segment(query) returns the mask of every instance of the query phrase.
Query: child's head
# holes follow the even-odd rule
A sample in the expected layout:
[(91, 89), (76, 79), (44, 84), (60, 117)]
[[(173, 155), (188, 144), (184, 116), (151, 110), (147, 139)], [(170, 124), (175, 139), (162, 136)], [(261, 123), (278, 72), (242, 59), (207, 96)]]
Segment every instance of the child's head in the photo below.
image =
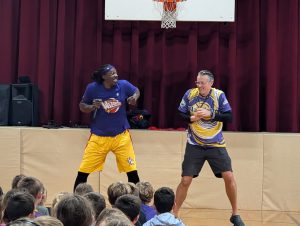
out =
[(118, 225), (127, 226), (132, 226), (132, 224), (128, 217), (120, 210), (116, 208), (105, 208), (100, 214), (97, 218), (96, 224), (94, 225), (99, 226), (114, 226)]
[(18, 188), (20, 189), (24, 189), (28, 191), (35, 199), (36, 206), (40, 201), (41, 201), (43, 193), (43, 185), (37, 178), (31, 177), (25, 177), (19, 181), (17, 185)]
[(138, 197), (139, 197), (139, 191), (137, 185), (131, 182), (127, 182), (127, 184), (131, 191), (130, 194), (132, 194)]
[(5, 219), (5, 216), (2, 216), (3, 213), (5, 208), (6, 208), (8, 202), (11, 197), (17, 193), (21, 191), (22, 190), (16, 189), (12, 189), (8, 191), (7, 191), (4, 196), (1, 202), (1, 211), (0, 209), (1, 213), (1, 217), (0, 219), (5, 220), (3, 221), (7, 221)]
[(57, 194), (56, 194), (52, 202), (51, 209), (51, 214), (52, 216), (55, 211), (56, 206), (57, 204), (62, 198), (63, 197), (68, 194), (70, 193), (67, 192), (61, 192)]
[(112, 183), (108, 188), (107, 195), (108, 193), (108, 199), (110, 203), (112, 206), (114, 205), (117, 198), (125, 194), (131, 194), (132, 189), (131, 189), (129, 185), (122, 182), (114, 182), (116, 183)]
[(136, 196), (132, 194), (126, 194), (121, 196), (116, 200), (115, 205), (115, 207), (119, 209), (135, 224), (137, 221), (139, 216), (141, 205), (141, 200)]
[(28, 218), (20, 218), (7, 224), (5, 225), (8, 226), (41, 226), (41, 225), (33, 221), (32, 219)]
[(72, 225), (80, 226), (84, 226), (91, 225), (93, 221), (93, 218), (91, 206), (89, 202), (84, 197), (77, 195), (73, 194), (69, 194), (62, 197), (62, 198), (57, 204), (54, 210), (55, 211), (54, 216), (58, 218), (63, 224), (65, 226), (74, 226)]
[(19, 181), (26, 177), (26, 176), (22, 174), (18, 174), (20, 175), (17, 175), (13, 178), (11, 187), (12, 189), (16, 189)]
[(36, 218), (32, 221), (34, 222), (41, 226), (63, 226), (62, 222), (56, 218), (55, 217), (47, 216), (41, 216)]
[(24, 190), (16, 189), (12, 189), (8, 191), (4, 194), (2, 201), (2, 205), (3, 209), (5, 208), (9, 199), (15, 194), (19, 192), (24, 192)]
[(81, 195), (83, 195), (87, 193), (92, 192), (94, 191), (91, 185), (86, 183), (80, 183), (80, 185), (79, 183), (75, 189), (74, 194)]
[(164, 213), (169, 212), (172, 210), (174, 203), (175, 199), (175, 195), (172, 189), (168, 187), (161, 187), (155, 192), (154, 197), (154, 204), (158, 213)]
[(90, 192), (82, 196), (84, 197), (90, 202), (92, 207), (95, 219), (97, 219), (98, 215), (100, 214), (102, 210), (106, 208), (106, 202), (104, 196), (97, 192)]
[(154, 192), (154, 190), (152, 186), (149, 182), (138, 182), (137, 185), (139, 192), (139, 196), (141, 200), (144, 204), (147, 204), (151, 202), (153, 198)]
[(17, 218), (26, 217), (33, 217), (35, 207), (34, 206), (34, 201), (35, 201), (33, 196), (27, 192), (23, 192), (21, 191), (13, 194), (8, 200), (5, 208), (4, 211), (3, 217), (7, 223), (19, 219)]

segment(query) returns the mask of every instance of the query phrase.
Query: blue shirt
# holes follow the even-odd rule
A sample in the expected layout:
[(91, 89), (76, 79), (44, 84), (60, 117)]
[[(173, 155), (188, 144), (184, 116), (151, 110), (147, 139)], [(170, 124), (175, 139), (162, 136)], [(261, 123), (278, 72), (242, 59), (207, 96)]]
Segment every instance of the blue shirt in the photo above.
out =
[(156, 210), (152, 207), (145, 204), (142, 204), (141, 206), (141, 210), (145, 215), (147, 221), (151, 219), (156, 215), (157, 215)]
[(155, 216), (151, 219), (142, 225), (145, 226), (185, 226), (185, 224), (179, 219), (175, 218), (175, 216), (169, 212), (167, 212)]
[(88, 104), (92, 104), (94, 99), (100, 99), (103, 101), (101, 107), (95, 112), (92, 112), (92, 116), (95, 113), (95, 117), (92, 117), (91, 126), (91, 133), (95, 134), (99, 136), (115, 136), (121, 133), (130, 128), (127, 118), (126, 111), (126, 106), (127, 98), (133, 95), (137, 91), (137, 87), (133, 86), (132, 84), (125, 80), (118, 80), (116, 85), (109, 89), (105, 88), (103, 84), (94, 82), (89, 84), (88, 85), (82, 98), (82, 102)]

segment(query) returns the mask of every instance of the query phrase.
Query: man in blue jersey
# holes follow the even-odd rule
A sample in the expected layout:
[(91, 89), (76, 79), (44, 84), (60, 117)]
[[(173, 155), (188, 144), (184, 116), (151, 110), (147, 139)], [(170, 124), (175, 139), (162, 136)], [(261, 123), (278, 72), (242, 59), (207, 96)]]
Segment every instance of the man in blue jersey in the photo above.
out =
[(196, 88), (190, 89), (185, 93), (180, 104), (179, 109), (180, 114), (189, 124), (188, 128), (187, 141), (184, 159), (182, 165), (182, 176), (181, 181), (177, 188), (176, 195), (175, 206), (173, 210), (176, 217), (179, 210), (187, 195), (188, 189), (192, 182), (193, 178), (198, 176), (206, 159), (216, 177), (224, 179), (226, 192), (232, 207), (232, 214), (230, 221), (236, 226), (244, 226), (242, 219), (237, 213), (237, 192), (236, 183), (232, 171), (231, 160), (227, 152), (224, 138), (222, 134), (222, 128), (223, 122), (232, 122), (232, 116), (231, 108), (223, 91), (217, 89), (212, 87), (214, 80), (214, 76), (210, 71), (202, 70), (197, 74)]
[(129, 182), (135, 183), (139, 182), (139, 178), (136, 165), (135, 155), (130, 135), (128, 130), (130, 126), (127, 120), (126, 109), (126, 102), (132, 105), (135, 105), (140, 95), (139, 89), (127, 81), (125, 80), (118, 80), (118, 76), (115, 67), (107, 63), (94, 72), (92, 77), (94, 82), (88, 84), (79, 106), (80, 110), (85, 113), (92, 113), (91, 130), (91, 135), (86, 146), (82, 160), (74, 186), (74, 191), (78, 184), (86, 182), (89, 174), (96, 171), (102, 171), (107, 154), (111, 151), (115, 154), (119, 172), (126, 172)]

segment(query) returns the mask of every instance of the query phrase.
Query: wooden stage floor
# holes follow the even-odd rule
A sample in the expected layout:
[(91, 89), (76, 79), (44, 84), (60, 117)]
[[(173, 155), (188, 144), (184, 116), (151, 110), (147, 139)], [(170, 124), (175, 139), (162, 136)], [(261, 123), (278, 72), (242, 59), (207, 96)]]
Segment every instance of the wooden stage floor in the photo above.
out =
[[(300, 226), (300, 212), (287, 212), (265, 211), (246, 211), (240, 210), (239, 212), (246, 226)], [(225, 210), (203, 209), (181, 209), (178, 217), (182, 219), (186, 226), (233, 226), (229, 221), (230, 214), (231, 214), (230, 210)]]

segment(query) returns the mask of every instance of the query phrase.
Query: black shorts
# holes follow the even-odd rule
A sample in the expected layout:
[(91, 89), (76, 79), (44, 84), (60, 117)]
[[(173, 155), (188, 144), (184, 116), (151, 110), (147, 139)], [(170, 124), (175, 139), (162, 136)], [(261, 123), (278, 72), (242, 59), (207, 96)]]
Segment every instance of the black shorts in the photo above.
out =
[(185, 151), (184, 160), (182, 164), (182, 176), (190, 176), (197, 177), (199, 174), (203, 166), (205, 161), (207, 160), (215, 176), (219, 178), (222, 178), (221, 172), (232, 171), (231, 160), (229, 156), (225, 147), (208, 147), (197, 145), (192, 145), (187, 142)]

